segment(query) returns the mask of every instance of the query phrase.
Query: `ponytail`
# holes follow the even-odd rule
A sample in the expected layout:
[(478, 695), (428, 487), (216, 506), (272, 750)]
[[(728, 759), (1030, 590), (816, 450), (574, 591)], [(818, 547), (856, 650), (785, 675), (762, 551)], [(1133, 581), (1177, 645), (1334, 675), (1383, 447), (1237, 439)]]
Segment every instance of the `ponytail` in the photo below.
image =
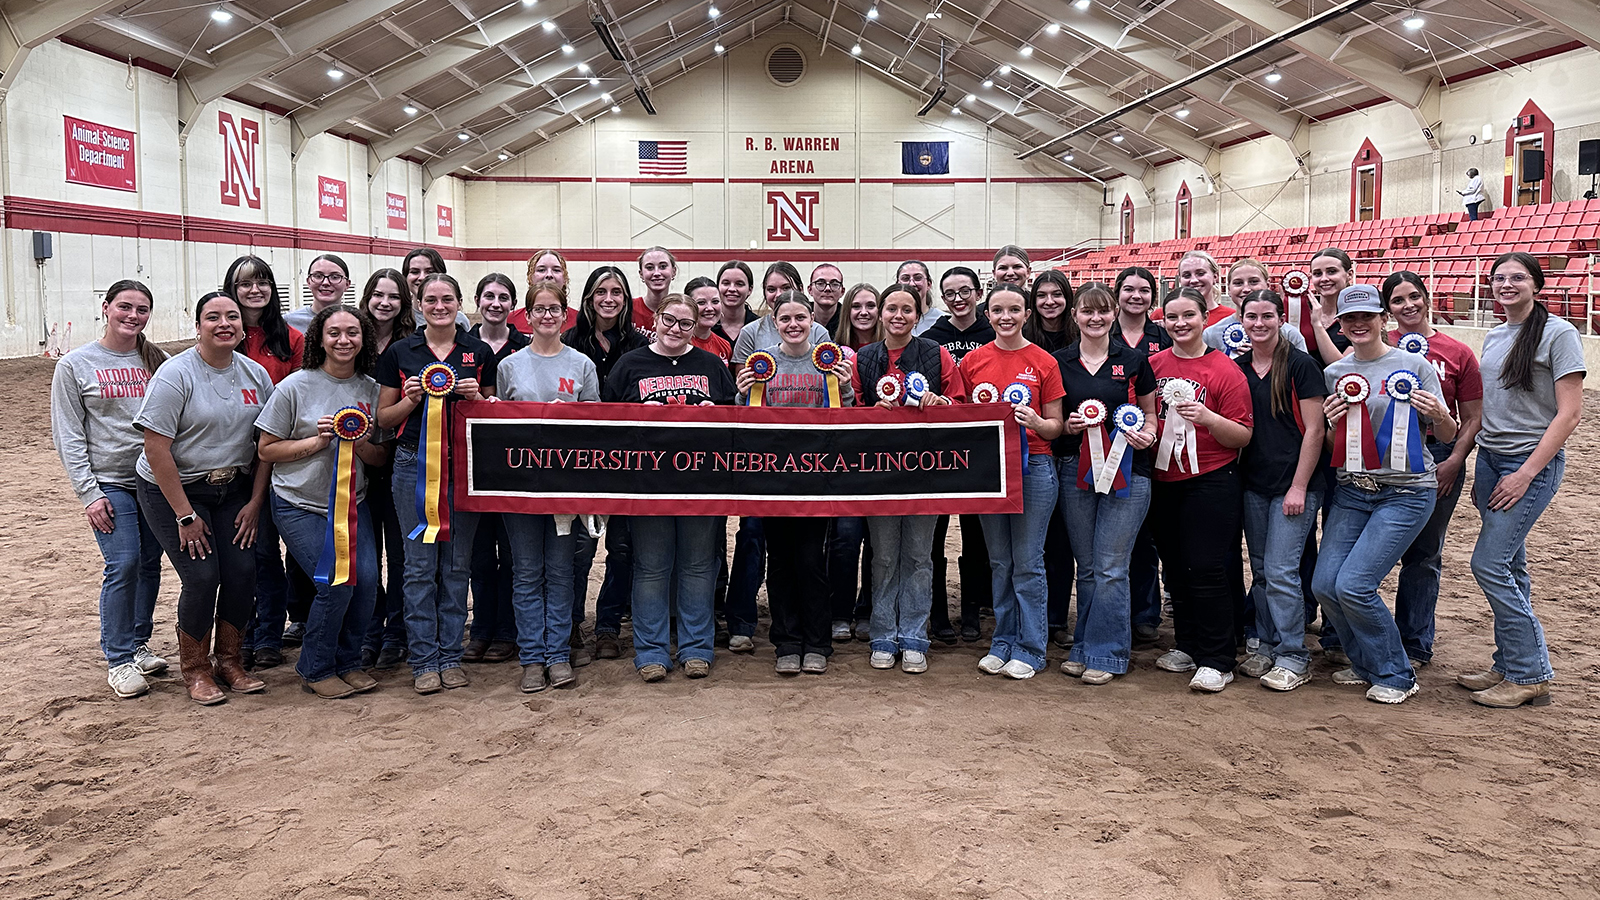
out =
[(146, 369), (152, 376), (159, 366), (168, 359), (168, 355), (153, 342), (149, 341), (142, 332), (136, 336), (136, 348)]
[(1534, 359), (1549, 319), (1549, 309), (1536, 297), (1545, 286), (1545, 276), (1537, 259), (1530, 254), (1513, 250), (1498, 257), (1491, 268), (1491, 273), (1507, 262), (1513, 262), (1525, 268), (1533, 281), (1535, 298), (1530, 312), (1512, 346), (1500, 375), (1501, 387), (1507, 389), (1516, 388), (1524, 392), (1532, 392), (1534, 385)]

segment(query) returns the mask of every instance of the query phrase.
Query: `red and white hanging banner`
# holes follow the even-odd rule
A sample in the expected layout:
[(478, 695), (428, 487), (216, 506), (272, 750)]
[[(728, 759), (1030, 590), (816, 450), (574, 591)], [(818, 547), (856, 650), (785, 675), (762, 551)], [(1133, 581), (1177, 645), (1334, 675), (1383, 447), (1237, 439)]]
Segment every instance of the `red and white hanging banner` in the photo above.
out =
[(385, 200), (388, 228), (395, 230), (405, 231), (408, 227), (408, 217), (407, 198), (404, 194), (386, 193)]
[(440, 237), (453, 237), (453, 212), (450, 207), (439, 205), (437, 208), (437, 232)]
[(320, 218), (344, 222), (348, 220), (347, 201), (347, 182), (323, 176), (318, 176), (318, 205)]
[(124, 191), (136, 191), (135, 133), (64, 116), (66, 181)]

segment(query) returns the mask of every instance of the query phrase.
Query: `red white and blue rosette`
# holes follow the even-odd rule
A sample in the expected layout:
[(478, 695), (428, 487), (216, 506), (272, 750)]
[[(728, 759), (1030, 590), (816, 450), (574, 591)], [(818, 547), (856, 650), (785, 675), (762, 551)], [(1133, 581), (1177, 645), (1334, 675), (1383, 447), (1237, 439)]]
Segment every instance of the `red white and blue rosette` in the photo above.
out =
[(777, 361), (769, 351), (761, 350), (748, 355), (745, 364), (755, 381), (750, 390), (748, 405), (753, 407), (764, 405), (764, 396), (766, 384), (776, 376)]
[(423, 390), (428, 396), (443, 397), (453, 392), (457, 381), (457, 375), (455, 371), (449, 364), (442, 362), (437, 362), (424, 367), (419, 376)]
[(448, 491), (448, 438), (446, 397), (454, 392), (458, 379), (455, 369), (443, 362), (435, 362), (421, 369), (419, 378), (424, 395), (421, 432), (418, 444), (418, 473), (415, 498), (418, 524), (409, 535), (409, 539), (421, 539), (425, 544), (449, 540)]
[(1398, 471), (1421, 473), (1426, 471), (1421, 423), (1417, 413), (1410, 401), (1415, 391), (1420, 390), (1420, 377), (1410, 370), (1401, 369), (1390, 374), (1384, 381), (1384, 392), (1390, 399), (1375, 439), (1377, 450), (1383, 465)]
[[(1029, 386), (1020, 382), (1013, 382), (1002, 391), (1002, 398), (1004, 402), (1014, 405), (1030, 405), (1032, 398), (1032, 391)], [(1022, 467), (1023, 475), (1027, 474), (1029, 467), (1029, 450), (1026, 426), (1019, 426), (1021, 441)]]
[(813, 365), (823, 374), (829, 408), (840, 408), (842, 404), (840, 393), (839, 376), (834, 372), (834, 368), (843, 357), (843, 352), (839, 345), (830, 341), (819, 342), (813, 349), (812, 354)]
[(1109, 440), (1103, 427), (1108, 415), (1106, 404), (1097, 398), (1088, 398), (1080, 402), (1075, 412), (1084, 422), (1080, 448), (1078, 482), (1080, 487), (1092, 490), (1106, 462), (1106, 454), (1109, 448)]
[(899, 404), (905, 393), (899, 378), (892, 374), (886, 374), (875, 384), (875, 391), (880, 400), (885, 400), (892, 404)]
[(927, 378), (921, 372), (911, 372), (906, 375), (904, 380), (905, 398), (905, 404), (909, 406), (914, 405), (919, 407), (925, 404), (930, 394), (930, 386)]
[(1193, 423), (1181, 416), (1176, 408), (1179, 404), (1198, 401), (1199, 385), (1186, 378), (1172, 378), (1163, 383), (1160, 390), (1163, 408), (1160, 439), (1157, 447), (1156, 468), (1164, 472), (1176, 464), (1177, 471), (1197, 475), (1199, 466), (1198, 457), (1197, 436)]
[(331, 586), (356, 583), (356, 568), (354, 564), (354, 549), (357, 538), (358, 508), (356, 493), (359, 462), (355, 452), (355, 444), (372, 432), (373, 422), (371, 415), (359, 407), (351, 406), (338, 410), (333, 417), (334, 434), (336, 439), (334, 470), (330, 483), (328, 510), (328, 524), (323, 547), (312, 578), (318, 583)]
[(973, 387), (970, 397), (973, 403), (983, 404), (1000, 402), (1002, 398), (1001, 392), (997, 386), (989, 382), (981, 382)]
[(1403, 351), (1425, 357), (1428, 355), (1430, 345), (1427, 337), (1418, 332), (1410, 332), (1400, 336), (1396, 346)]
[(1333, 461), (1336, 466), (1352, 473), (1373, 471), (1381, 467), (1381, 459), (1376, 446), (1366, 402), (1371, 394), (1371, 383), (1359, 373), (1347, 373), (1336, 380), (1333, 393), (1346, 402), (1346, 413), (1334, 436)]
[(369, 433), (373, 426), (372, 416), (358, 407), (350, 406), (341, 409), (335, 413), (333, 423), (335, 436), (339, 441), (350, 442), (359, 441)]
[(1241, 354), (1249, 348), (1251, 343), (1245, 328), (1242, 323), (1235, 321), (1226, 326), (1223, 330), (1221, 338), (1224, 351), (1231, 357), (1235, 357)]
[(1310, 276), (1305, 270), (1295, 269), (1285, 273), (1281, 281), (1289, 324), (1306, 339), (1308, 347), (1315, 347), (1315, 322), (1311, 311), (1310, 294)]

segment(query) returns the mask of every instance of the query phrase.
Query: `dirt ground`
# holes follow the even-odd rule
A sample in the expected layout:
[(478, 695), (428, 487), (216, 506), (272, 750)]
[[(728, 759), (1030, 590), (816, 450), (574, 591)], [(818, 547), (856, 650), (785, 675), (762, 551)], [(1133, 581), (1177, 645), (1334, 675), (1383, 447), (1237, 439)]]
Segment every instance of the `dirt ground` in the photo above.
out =
[[(48, 441), (49, 360), (0, 361), (0, 454), (9, 486), (0, 497), (0, 649), (0, 897), (208, 896), (226, 898), (835, 898), (1356, 898), (1597, 897), (1600, 886), (1600, 651), (1595, 648), (1600, 397), (1587, 397), (1587, 418), (1570, 445), (1567, 483), (1532, 537), (1528, 554), (1558, 676), (1553, 707), (1503, 712), (1473, 706), (1452, 676), (1485, 667), (1492, 649), (1490, 613), (1467, 568), (1478, 515), (1463, 502), (1447, 545), (1436, 662), (1421, 672), (1422, 693), (1399, 707), (1383, 707), (1331, 682), (1319, 656), (1312, 685), (1282, 696), (1244, 680), (1211, 697), (1186, 691), (1184, 678), (1154, 669), (1155, 649), (1139, 649), (1129, 676), (1095, 688), (1059, 674), (1060, 649), (1033, 681), (1006, 682), (975, 671), (983, 645), (936, 646), (927, 675), (870, 670), (865, 643), (841, 645), (826, 676), (781, 679), (763, 636), (753, 657), (720, 652), (710, 679), (641, 684), (628, 658), (581, 668), (576, 689), (520, 695), (515, 663), (470, 667), (472, 687), (420, 698), (403, 668), (379, 674), (379, 690), (332, 703), (302, 693), (290, 665), (267, 671), (268, 691), (206, 710), (188, 701), (176, 677), (156, 679), (148, 697), (120, 702), (109, 693), (98, 648), (98, 550)], [(153, 647), (176, 663), (173, 608), (177, 582), (167, 571)]]

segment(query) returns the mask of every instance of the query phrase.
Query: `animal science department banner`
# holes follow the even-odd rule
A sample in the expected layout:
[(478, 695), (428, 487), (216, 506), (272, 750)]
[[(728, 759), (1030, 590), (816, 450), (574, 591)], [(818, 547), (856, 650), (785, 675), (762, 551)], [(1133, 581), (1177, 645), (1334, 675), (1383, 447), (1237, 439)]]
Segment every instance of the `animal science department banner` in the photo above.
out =
[(454, 407), (453, 475), (455, 504), (468, 511), (551, 514), (844, 516), (1014, 513), (1022, 511), (1020, 434), (1007, 404), (945, 406), (927, 410), (750, 408), (495, 402), (461, 402)]

